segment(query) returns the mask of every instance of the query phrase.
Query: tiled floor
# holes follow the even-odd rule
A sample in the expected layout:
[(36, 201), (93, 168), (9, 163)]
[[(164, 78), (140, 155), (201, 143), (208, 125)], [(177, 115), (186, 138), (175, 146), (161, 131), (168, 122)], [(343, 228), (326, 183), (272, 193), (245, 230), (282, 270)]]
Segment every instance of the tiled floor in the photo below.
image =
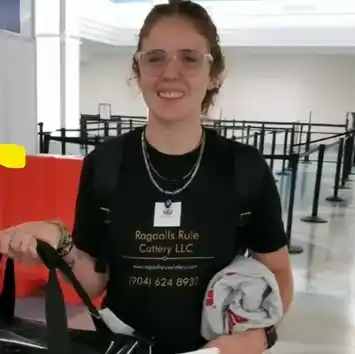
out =
[[(354, 190), (350, 189), (340, 191), (340, 195), (348, 199), (345, 203), (332, 205), (324, 199), (332, 193), (335, 164), (331, 163), (325, 164), (320, 196), (319, 215), (328, 220), (326, 224), (312, 224), (301, 222), (300, 218), (310, 213), (315, 175), (316, 162), (310, 165), (301, 164), (299, 169), (293, 228), (292, 243), (304, 247), (304, 253), (299, 255), (293, 255), (292, 259), (295, 281), (295, 296), (293, 305), (280, 327), (280, 340), (270, 353), (275, 354), (346, 354), (355, 353), (355, 214)], [(69, 313), (70, 323), (73, 327), (91, 326), (86, 316), (77, 308), (71, 308)], [(43, 316), (37, 300), (30, 304), (19, 303), (17, 311), (23, 315), (39, 317)], [(282, 201), (286, 207), (288, 195), (289, 177), (278, 177)], [(328, 154), (328, 160), (334, 160), (334, 154)]]
[[(280, 328), (280, 341), (270, 353), (275, 354), (346, 354), (355, 353), (355, 212), (354, 193), (352, 189), (340, 191), (340, 195), (348, 200), (340, 204), (334, 204), (324, 201), (326, 197), (332, 194), (333, 181), (335, 170), (335, 164), (325, 164), (322, 181), (319, 205), (319, 215), (329, 222), (324, 224), (310, 224), (302, 222), (300, 218), (310, 213), (314, 186), (316, 163), (310, 165), (301, 165), (299, 170), (292, 239), (294, 244), (304, 246), (304, 254), (292, 256), (295, 282), (295, 297), (291, 310), (285, 318)], [(287, 199), (285, 190), (281, 188), (283, 183), (287, 185), (287, 181), (280, 180), (280, 188), (283, 200)]]

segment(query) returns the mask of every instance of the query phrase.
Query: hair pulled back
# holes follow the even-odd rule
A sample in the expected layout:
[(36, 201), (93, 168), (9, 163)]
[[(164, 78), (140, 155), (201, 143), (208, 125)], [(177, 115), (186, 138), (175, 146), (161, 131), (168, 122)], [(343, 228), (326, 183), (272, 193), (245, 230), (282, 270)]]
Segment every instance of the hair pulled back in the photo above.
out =
[[(225, 69), (225, 62), (220, 45), (220, 41), (217, 29), (207, 11), (200, 5), (189, 0), (170, 0), (170, 3), (156, 5), (148, 14), (140, 31), (139, 35), (139, 39), (137, 47), (137, 51), (140, 51), (143, 39), (149, 35), (150, 31), (155, 24), (164, 18), (177, 16), (191, 21), (198, 32), (206, 38), (209, 44), (211, 54), (213, 58), (213, 62), (211, 66), (210, 76), (214, 82), (214, 88), (207, 91), (201, 105), (201, 113), (206, 115), (215, 98), (219, 91), (222, 83), (222, 75)], [(134, 56), (133, 57), (132, 68), (134, 76), (139, 78), (139, 71), (138, 64)]]

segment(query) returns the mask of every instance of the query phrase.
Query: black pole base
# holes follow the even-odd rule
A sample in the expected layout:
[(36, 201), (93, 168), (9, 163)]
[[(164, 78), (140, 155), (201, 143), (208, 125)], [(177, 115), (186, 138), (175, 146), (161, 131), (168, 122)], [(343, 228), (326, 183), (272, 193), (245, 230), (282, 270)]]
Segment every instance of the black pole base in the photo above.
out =
[(302, 218), (301, 217), (301, 221), (311, 223), (327, 223), (327, 220), (323, 219), (318, 216), (310, 216)]
[(331, 202), (341, 202), (345, 201), (345, 199), (337, 196), (332, 196), (328, 197), (324, 200)]
[(293, 255), (294, 254), (302, 254), (304, 252), (304, 248), (300, 246), (294, 245), (289, 245), (288, 250), (289, 254)]
[(281, 176), (287, 176), (291, 173), (289, 171), (285, 170), (283, 171), (277, 172), (276, 175)]

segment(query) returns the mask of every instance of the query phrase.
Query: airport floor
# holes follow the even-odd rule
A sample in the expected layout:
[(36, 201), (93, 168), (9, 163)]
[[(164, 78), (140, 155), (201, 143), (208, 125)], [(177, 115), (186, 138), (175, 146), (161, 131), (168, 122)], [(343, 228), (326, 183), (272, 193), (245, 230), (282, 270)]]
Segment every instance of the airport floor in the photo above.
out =
[[(335, 170), (335, 163), (325, 163), (321, 188), (319, 207), (319, 215), (329, 222), (321, 224), (302, 223), (301, 218), (310, 214), (315, 177), (316, 163), (299, 165), (292, 237), (292, 244), (304, 247), (304, 253), (297, 255), (292, 255), (292, 260), (295, 285), (295, 295), (293, 305), (280, 326), (279, 333), (280, 340), (269, 354), (348, 354), (355, 353), (355, 206), (354, 198), (355, 192), (355, 177), (353, 182), (349, 182), (350, 189), (340, 190), (340, 196), (347, 198), (344, 202), (335, 204), (325, 201), (326, 197), (332, 194), (333, 183)], [(41, 301), (36, 298), (18, 302), (17, 313), (22, 316), (28, 317), (43, 318), (43, 309)], [(78, 307), (69, 307), (68, 312), (69, 322), (72, 327), (91, 327), (91, 323), (83, 309)], [(285, 210), (289, 195), (289, 177), (276, 176)], [(330, 152), (325, 160), (335, 160), (334, 152)], [(276, 164), (275, 171), (280, 168)]]
[[(335, 163), (324, 163), (324, 168), (319, 201), (319, 216), (329, 222), (322, 224), (304, 223), (300, 219), (305, 216), (310, 215), (316, 168), (315, 161), (311, 165), (303, 164), (299, 166), (292, 238), (292, 244), (304, 247), (304, 253), (292, 256), (293, 271), (295, 284), (295, 296), (291, 309), (284, 319), (280, 327), (280, 340), (271, 353), (278, 354), (344, 354), (355, 353), (355, 226), (355, 216), (354, 189), (340, 190), (339, 195), (347, 200), (341, 203), (333, 204), (324, 199), (332, 194), (335, 169)], [(281, 196), (285, 206), (287, 202), (288, 177), (279, 180)], [(328, 160), (335, 160), (333, 154), (328, 154)], [(350, 188), (355, 182), (348, 182)]]

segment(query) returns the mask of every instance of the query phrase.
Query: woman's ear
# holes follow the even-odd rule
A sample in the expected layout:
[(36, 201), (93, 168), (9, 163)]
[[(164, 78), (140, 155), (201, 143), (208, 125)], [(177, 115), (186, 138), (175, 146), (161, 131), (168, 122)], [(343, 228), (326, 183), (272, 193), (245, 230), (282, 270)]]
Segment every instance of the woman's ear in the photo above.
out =
[(208, 86), (208, 91), (215, 90), (220, 90), (222, 86), (227, 73), (228, 72), (224, 71), (223, 72), (217, 75), (211, 76), (209, 85)]
[(215, 77), (211, 77), (207, 90), (210, 91), (217, 89), (219, 89), (221, 86), (221, 81), (219, 76)]

